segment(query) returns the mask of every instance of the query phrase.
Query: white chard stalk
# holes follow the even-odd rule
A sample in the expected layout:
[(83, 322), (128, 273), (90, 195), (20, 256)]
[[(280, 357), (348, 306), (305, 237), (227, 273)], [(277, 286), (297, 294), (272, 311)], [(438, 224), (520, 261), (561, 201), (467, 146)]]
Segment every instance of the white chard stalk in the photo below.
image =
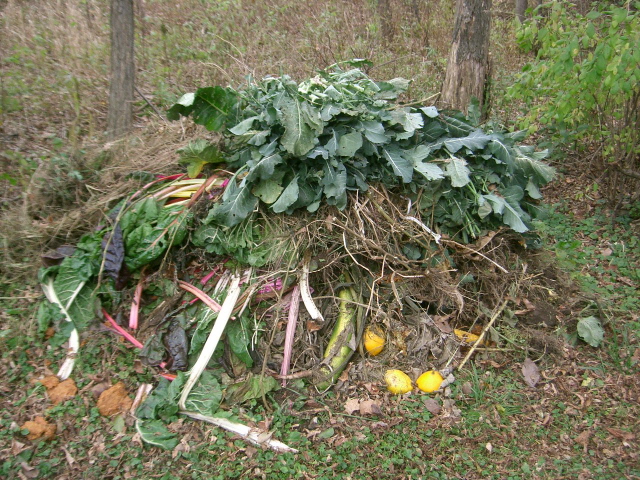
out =
[(191, 391), (209, 362), (217, 346), (234, 309), (240, 294), (240, 276), (236, 274), (232, 276), (231, 283), (224, 301), (213, 328), (196, 362), (189, 373), (189, 377), (184, 387), (178, 403), (180, 409), (186, 410), (185, 403)]
[(258, 446), (265, 446), (279, 453), (298, 453), (298, 450), (291, 447), (277, 440), (271, 439), (271, 434), (257, 429), (253, 429), (246, 425), (236, 422), (231, 421), (225, 418), (212, 417), (203, 415), (194, 412), (184, 411), (179, 412), (194, 419), (204, 421), (210, 423), (240, 436), (246, 440)]
[(314, 320), (318, 320), (325, 321), (321, 313), (315, 304), (312, 298), (309, 285), (309, 267), (310, 259), (305, 259), (303, 263), (299, 284), (300, 288), (300, 294), (304, 305), (311, 318)]

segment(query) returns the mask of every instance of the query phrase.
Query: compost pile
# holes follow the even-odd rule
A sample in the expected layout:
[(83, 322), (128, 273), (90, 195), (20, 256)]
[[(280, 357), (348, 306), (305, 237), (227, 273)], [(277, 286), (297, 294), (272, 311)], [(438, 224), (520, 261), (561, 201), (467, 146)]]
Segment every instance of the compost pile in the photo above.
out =
[(535, 247), (538, 237), (529, 230), (540, 208), (540, 187), (553, 178), (554, 170), (542, 161), (547, 154), (521, 144), (522, 132), (505, 132), (493, 124), (479, 125), (479, 110), (472, 105), (467, 115), (398, 100), (410, 84), (407, 80), (374, 81), (361, 70), (363, 63), (334, 66), (299, 84), (285, 75), (250, 83), (241, 89), (210, 87), (183, 96), (168, 112), (171, 120), (189, 118), (213, 132), (210, 138), (191, 142), (177, 152), (186, 172), (148, 178), (145, 185), (120, 199), (104, 215), (105, 220), (72, 247), (66, 245), (47, 255), (40, 277), (47, 299), (37, 314), (42, 329), (54, 323), (59, 344), (68, 339), (68, 355), (57, 376), (65, 378), (71, 375), (76, 356), (81, 358), (80, 337), (97, 320), (138, 349), (141, 360), (164, 377), (136, 412), (138, 430), (145, 441), (171, 449), (179, 441), (165, 426), (179, 413), (210, 421), (226, 420), (231, 406), (262, 397), (284, 385), (318, 393), (360, 382), (382, 383), (386, 369), (450, 372), (470, 344), (488, 341), (474, 336), (504, 308), (504, 298), (515, 299), (526, 271), (516, 252)]

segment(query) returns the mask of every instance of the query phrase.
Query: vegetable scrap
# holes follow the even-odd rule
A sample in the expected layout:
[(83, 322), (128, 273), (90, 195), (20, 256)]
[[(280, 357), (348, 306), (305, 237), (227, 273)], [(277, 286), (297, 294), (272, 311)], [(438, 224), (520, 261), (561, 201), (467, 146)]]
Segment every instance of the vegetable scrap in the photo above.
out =
[[(401, 101), (410, 83), (406, 80), (375, 81), (365, 74), (366, 60), (334, 65), (299, 84), (288, 76), (268, 77), (240, 88), (207, 87), (185, 95), (169, 111), (170, 120), (186, 117), (216, 133), (215, 141), (198, 139), (177, 151), (186, 173), (159, 176), (113, 204), (94, 231), (86, 233), (74, 247), (66, 245), (47, 257), (39, 278), (47, 300), (40, 305), (37, 316), (41, 332), (55, 324), (53, 344), (69, 343), (58, 377), (64, 380), (72, 375), (76, 358), (83, 356), (80, 340), (100, 320), (102, 329), (137, 350), (141, 361), (161, 377), (153, 390), (141, 390), (134, 401), (137, 432), (146, 443), (172, 450), (180, 441), (167, 425), (181, 415), (218, 425), (250, 441), (284, 453), (296, 450), (243, 423), (238, 405), (308, 389), (315, 395), (351, 384), (385, 383), (392, 394), (412, 392), (412, 380), (403, 371), (428, 371), (416, 380), (419, 390), (435, 393), (451, 380), (448, 374), (466, 348), (469, 359), (514, 294), (512, 285), (525, 286), (524, 273), (511, 259), (515, 247), (523, 254), (541, 241), (532, 229), (542, 206), (540, 188), (554, 177), (554, 170), (543, 161), (548, 152), (519, 144), (525, 133), (507, 132), (494, 124), (481, 124), (477, 105), (470, 106), (469, 115)], [(468, 333), (480, 320), (481, 336)]]

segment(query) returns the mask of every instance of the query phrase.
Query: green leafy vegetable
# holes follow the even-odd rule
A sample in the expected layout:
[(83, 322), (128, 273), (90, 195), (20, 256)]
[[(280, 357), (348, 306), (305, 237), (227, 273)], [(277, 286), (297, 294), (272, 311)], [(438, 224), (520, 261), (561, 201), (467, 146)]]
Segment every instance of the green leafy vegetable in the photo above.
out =
[(577, 325), (577, 332), (579, 337), (593, 347), (599, 347), (604, 338), (604, 331), (599, 319), (593, 316), (587, 317), (580, 320)]
[[(423, 197), (414, 199), (442, 232), (467, 241), (490, 229), (506, 225), (519, 232), (526, 232), (541, 195), (539, 187), (553, 179), (554, 170), (542, 162), (547, 154), (515, 143), (522, 139), (522, 132), (506, 133), (493, 125), (484, 130), (478, 127), (478, 111), (472, 108), (468, 118), (460, 112), (440, 112), (433, 106), (412, 107), (393, 104), (410, 84), (401, 78), (377, 83), (356, 67), (344, 69), (336, 65), (312, 78), (298, 83), (287, 76), (269, 77), (238, 90), (227, 88), (202, 89), (184, 97), (169, 110), (171, 119), (191, 114), (196, 122), (223, 133), (225, 140), (224, 151), (229, 167), (238, 169), (219, 203), (212, 208), (200, 236), (211, 238), (215, 227), (234, 227), (249, 217), (260, 201), (275, 213), (290, 213), (299, 208), (315, 211), (322, 200), (341, 209), (347, 206), (349, 190), (367, 190), (370, 182), (381, 182), (389, 188), (403, 188), (410, 192), (422, 192)], [(198, 143), (199, 152), (209, 148)]]

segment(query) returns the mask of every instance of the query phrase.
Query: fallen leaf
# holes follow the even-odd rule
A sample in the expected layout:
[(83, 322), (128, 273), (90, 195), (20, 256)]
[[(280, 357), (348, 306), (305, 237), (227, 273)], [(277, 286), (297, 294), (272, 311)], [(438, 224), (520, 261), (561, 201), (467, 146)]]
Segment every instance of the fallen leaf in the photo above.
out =
[(66, 449), (63, 445), (62, 449), (65, 453), (65, 458), (68, 464), (71, 466), (76, 462), (74, 458), (70, 453), (67, 448)]
[(602, 249), (600, 253), (602, 254), (600, 255), (607, 257), (612, 255), (613, 251), (612, 249), (607, 247), (607, 248)]
[(365, 400), (360, 403), (360, 415), (380, 415), (382, 412), (379, 406), (375, 401), (371, 400)]
[(11, 447), (10, 452), (12, 456), (16, 456), (24, 450), (26, 449), (26, 445), (25, 444), (14, 439), (13, 438), (11, 445)]
[(437, 400), (432, 398), (428, 398), (423, 401), (424, 404), (427, 409), (431, 414), (436, 415), (440, 414), (442, 408), (438, 401)]
[(106, 416), (112, 416), (126, 411), (131, 407), (132, 401), (128, 396), (123, 383), (121, 382), (102, 392), (98, 398), (97, 407), (101, 415)]
[(586, 452), (588, 443), (591, 436), (591, 433), (587, 430), (584, 431), (574, 438), (574, 440), (577, 444), (582, 445), (585, 452)]
[(333, 427), (330, 427), (328, 428), (317, 435), (319, 437), (317, 438), (326, 439), (331, 438), (335, 433), (335, 431)]
[(523, 363), (522, 369), (522, 373), (524, 377), (525, 381), (530, 387), (535, 388), (535, 387), (540, 379), (540, 375), (539, 370), (536, 364), (531, 359), (527, 357)]
[(434, 315), (433, 319), (436, 326), (441, 332), (447, 334), (452, 332), (453, 330), (448, 321), (451, 317), (451, 315), (442, 316), (438, 315)]
[(306, 323), (306, 327), (309, 332), (314, 332), (319, 330), (323, 327), (323, 323), (317, 322), (313, 320), (307, 320)]
[(466, 382), (462, 385), (461, 389), (463, 394), (467, 395), (471, 395), (473, 392), (473, 388), (471, 382)]
[(612, 428), (606, 427), (606, 429), (610, 434), (619, 439), (625, 441), (630, 441), (635, 439), (635, 435), (629, 432), (621, 430), (622, 429)]
[(54, 438), (57, 428), (55, 424), (48, 423), (43, 417), (39, 416), (33, 421), (27, 421), (20, 427), (29, 431), (29, 433), (26, 439), (33, 440), (42, 438), (44, 440), (51, 440)]
[(360, 403), (358, 399), (350, 399), (345, 402), (345, 403), (344, 407), (347, 414), (351, 415), (355, 412), (360, 410)]
[(31, 466), (25, 462), (21, 462), (21, 472), (24, 477), (30, 479), (34, 479), (38, 477), (39, 475), (39, 470), (34, 467)]

